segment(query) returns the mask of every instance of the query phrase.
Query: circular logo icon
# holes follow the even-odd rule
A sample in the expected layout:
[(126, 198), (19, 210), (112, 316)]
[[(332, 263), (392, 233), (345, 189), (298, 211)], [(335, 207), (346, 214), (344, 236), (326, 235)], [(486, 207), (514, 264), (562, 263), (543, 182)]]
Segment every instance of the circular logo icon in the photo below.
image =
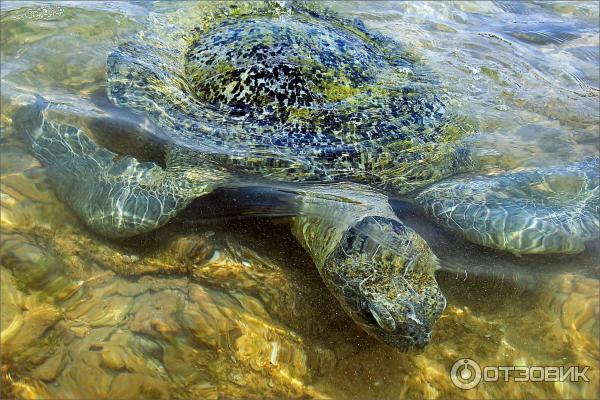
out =
[(451, 379), (455, 386), (465, 390), (473, 388), (478, 385), (482, 378), (480, 366), (474, 360), (467, 358), (457, 360), (452, 367), (450, 374), (451, 375)]

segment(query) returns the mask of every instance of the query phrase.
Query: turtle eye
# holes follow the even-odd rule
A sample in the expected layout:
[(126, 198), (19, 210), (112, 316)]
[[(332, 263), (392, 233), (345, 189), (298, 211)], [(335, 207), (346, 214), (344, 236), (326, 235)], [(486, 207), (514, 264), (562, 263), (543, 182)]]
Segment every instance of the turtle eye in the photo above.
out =
[(386, 308), (382, 306), (365, 299), (361, 299), (361, 309), (365, 318), (366, 319), (373, 324), (376, 324), (386, 331), (391, 332), (396, 331), (396, 322), (392, 316)]
[(395, 331), (396, 325), (395, 321), (389, 311), (382, 306), (374, 305), (373, 303), (369, 303), (369, 308), (373, 317), (381, 328), (389, 332)]

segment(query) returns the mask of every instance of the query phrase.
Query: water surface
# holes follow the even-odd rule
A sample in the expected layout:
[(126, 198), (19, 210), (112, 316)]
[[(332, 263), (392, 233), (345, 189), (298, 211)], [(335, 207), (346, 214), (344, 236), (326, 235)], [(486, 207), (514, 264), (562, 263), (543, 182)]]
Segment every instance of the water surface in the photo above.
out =
[[(2, 395), (23, 398), (228, 398), (232, 397), (399, 398), (494, 397), (595, 398), (599, 389), (599, 251), (597, 240), (578, 256), (517, 257), (474, 246), (433, 226), (399, 199), (392, 201), (400, 217), (426, 239), (444, 267), (437, 277), (450, 303), (434, 330), (432, 342), (422, 353), (408, 355), (393, 351), (365, 334), (346, 316), (324, 286), (306, 254), (289, 233), (284, 219), (226, 219), (197, 221), (192, 210), (158, 232), (125, 241), (109, 241), (91, 233), (53, 193), (42, 166), (26, 151), (11, 123), (14, 110), (38, 94), (82, 115), (97, 116), (105, 83), (105, 58), (114, 48), (148, 24), (167, 27), (181, 18), (203, 12), (209, 2), (85, 2), (3, 2), (1, 18), (1, 240), (1, 293)], [(453, 111), (478, 127), (468, 141), (489, 172), (561, 164), (599, 154), (599, 7), (597, 2), (331, 2), (331, 7), (349, 18), (359, 17), (370, 28), (395, 38), (421, 59), (440, 80), (439, 94)], [(589, 383), (526, 382), (484, 383), (467, 392), (453, 386), (449, 374), (454, 361), (468, 356), (483, 365), (521, 365), (590, 366)]]

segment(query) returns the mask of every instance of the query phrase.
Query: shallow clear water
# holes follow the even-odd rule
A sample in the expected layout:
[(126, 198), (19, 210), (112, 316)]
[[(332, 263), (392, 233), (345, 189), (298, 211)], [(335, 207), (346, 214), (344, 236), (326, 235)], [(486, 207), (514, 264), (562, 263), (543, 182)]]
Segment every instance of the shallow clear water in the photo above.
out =
[[(222, 397), (443, 398), (451, 396), (507, 398), (544, 397), (596, 398), (599, 388), (599, 241), (590, 242), (587, 251), (575, 256), (514, 256), (480, 248), (435, 227), (399, 199), (392, 202), (400, 218), (423, 235), (441, 261), (438, 279), (449, 305), (434, 329), (432, 342), (419, 354), (403, 354), (389, 349), (360, 330), (342, 311), (282, 219), (228, 219), (192, 222), (194, 210), (161, 230), (137, 239), (109, 241), (91, 233), (54, 195), (43, 168), (27, 151), (12, 126), (13, 111), (38, 94), (86, 116), (98, 115), (98, 94), (104, 90), (106, 57), (115, 47), (149, 23), (157, 26), (202, 13), (208, 2), (3, 2), (1, 21), (1, 221), (1, 293), (2, 395), (29, 398), (215, 398)], [(477, 123), (477, 132), (467, 140), (490, 172), (566, 163), (599, 153), (599, 7), (597, 2), (556, 2), (331, 2), (331, 7), (346, 17), (360, 17), (366, 25), (405, 44), (440, 80), (439, 94), (454, 112)], [(468, 357), (483, 365), (590, 366), (587, 382), (483, 382), (472, 390), (459, 390), (449, 379), (454, 361)]]

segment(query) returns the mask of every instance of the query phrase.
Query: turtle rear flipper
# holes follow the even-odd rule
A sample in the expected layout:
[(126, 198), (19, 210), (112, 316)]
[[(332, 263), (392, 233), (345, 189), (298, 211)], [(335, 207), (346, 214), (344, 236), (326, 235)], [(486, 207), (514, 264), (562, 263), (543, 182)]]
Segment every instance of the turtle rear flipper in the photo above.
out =
[[(100, 147), (82, 131), (70, 125), (53, 120), (48, 116), (49, 103), (38, 97), (35, 103), (23, 107), (15, 113), (15, 128), (26, 136), (32, 152), (47, 169), (57, 195), (70, 205), (85, 223), (96, 232), (109, 237), (125, 237), (147, 232), (164, 224), (195, 198), (211, 191), (221, 175), (209, 171), (202, 175), (199, 168), (192, 179), (184, 172), (170, 168), (162, 168), (154, 162), (138, 162), (135, 158), (128, 156), (121, 157), (112, 152)], [(173, 150), (166, 148), (167, 153)], [(191, 180), (198, 179), (198, 183)]]
[(417, 198), (428, 214), (440, 224), (463, 234), (468, 240), (486, 246), (519, 254), (562, 253), (578, 253), (584, 250), (586, 241), (599, 238), (599, 196), (598, 157), (591, 157), (583, 161), (567, 166), (539, 169), (488, 177), (460, 178), (438, 183), (423, 191)]

